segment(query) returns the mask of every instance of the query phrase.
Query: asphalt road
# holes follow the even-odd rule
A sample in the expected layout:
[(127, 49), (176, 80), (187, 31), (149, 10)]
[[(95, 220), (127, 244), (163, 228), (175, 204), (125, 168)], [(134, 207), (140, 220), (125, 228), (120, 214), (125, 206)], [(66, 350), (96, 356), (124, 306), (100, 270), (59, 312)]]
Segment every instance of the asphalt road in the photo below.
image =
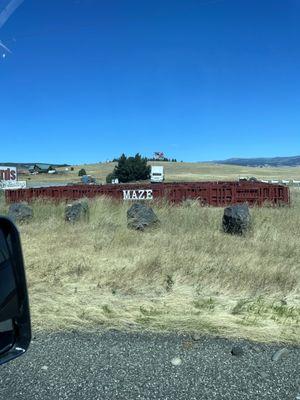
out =
[(0, 367), (0, 399), (38, 400), (61, 400), (66, 399), (79, 400), (111, 400), (115, 399), (172, 400), (182, 399), (187, 400), (200, 399), (279, 400), (300, 399), (300, 349), (291, 347), (278, 361), (272, 360), (274, 353), (283, 346), (258, 345), (243, 341), (239, 342), (242, 354), (235, 356), (231, 354), (232, 346), (237, 343), (219, 338), (199, 338), (195, 341), (190, 336), (126, 333), (109, 331), (94, 333), (75, 333), (39, 334), (32, 343), (30, 349), (25, 355), (10, 363)]

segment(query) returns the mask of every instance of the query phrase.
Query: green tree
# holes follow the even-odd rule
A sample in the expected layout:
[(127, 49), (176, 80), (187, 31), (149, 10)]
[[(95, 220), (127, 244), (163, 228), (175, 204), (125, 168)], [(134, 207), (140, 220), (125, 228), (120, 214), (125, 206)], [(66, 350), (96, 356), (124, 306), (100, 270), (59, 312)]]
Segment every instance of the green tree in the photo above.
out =
[[(114, 178), (118, 178), (119, 182), (125, 183), (132, 181), (144, 180), (149, 179), (151, 167), (147, 165), (147, 159), (142, 157), (138, 152), (134, 157), (127, 157), (123, 153), (118, 160), (118, 163), (113, 172)], [(108, 176), (107, 179), (111, 179), (111, 176)]]
[(128, 174), (129, 176), (128, 169), (128, 165), (127, 158), (124, 153), (119, 158), (117, 166), (115, 167), (113, 172), (115, 175), (119, 180), (119, 182), (128, 182)]
[(116, 178), (115, 174), (114, 173), (113, 171), (112, 173), (111, 173), (106, 176), (106, 183), (112, 183), (112, 180)]
[(86, 170), (83, 168), (79, 170), (78, 175), (78, 176), (82, 176), (87, 175)]

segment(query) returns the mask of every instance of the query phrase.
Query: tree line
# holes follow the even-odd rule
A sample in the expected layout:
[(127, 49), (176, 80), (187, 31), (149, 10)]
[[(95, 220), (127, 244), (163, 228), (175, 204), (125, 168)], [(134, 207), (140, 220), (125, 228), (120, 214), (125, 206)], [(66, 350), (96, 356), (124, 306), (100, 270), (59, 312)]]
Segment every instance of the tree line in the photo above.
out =
[[(168, 162), (177, 162), (177, 159), (175, 158), (167, 158), (165, 157), (161, 159), (151, 158), (144, 157), (144, 160), (145, 158), (147, 162), (150, 161)], [(114, 162), (118, 162), (119, 160), (119, 158), (115, 158), (111, 161)], [(181, 162), (183, 162), (182, 160)]]

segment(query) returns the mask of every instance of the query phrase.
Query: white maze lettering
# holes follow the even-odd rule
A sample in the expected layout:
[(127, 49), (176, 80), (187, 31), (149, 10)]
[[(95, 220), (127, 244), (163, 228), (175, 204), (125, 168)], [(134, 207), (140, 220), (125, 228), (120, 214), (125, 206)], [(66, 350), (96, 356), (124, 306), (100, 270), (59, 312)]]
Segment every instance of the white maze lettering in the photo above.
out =
[(138, 190), (123, 190), (123, 200), (152, 200), (153, 198), (153, 194), (151, 189), (147, 190), (142, 189)]

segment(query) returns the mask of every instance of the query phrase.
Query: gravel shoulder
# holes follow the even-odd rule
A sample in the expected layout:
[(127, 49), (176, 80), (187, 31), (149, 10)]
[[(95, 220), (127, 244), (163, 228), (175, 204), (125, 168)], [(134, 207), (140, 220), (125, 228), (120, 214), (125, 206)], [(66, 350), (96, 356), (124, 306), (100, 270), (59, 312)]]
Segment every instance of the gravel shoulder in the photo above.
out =
[[(279, 400), (300, 399), (300, 348), (253, 343), (246, 341), (234, 341), (218, 338), (171, 334), (137, 333), (127, 333), (115, 331), (83, 333), (77, 332), (41, 333), (33, 340), (29, 350), (23, 357), (1, 367), (0, 378), (0, 398), (10, 400), (16, 399), (29, 400), (51, 400), (76, 399), (85, 400), (128, 399), (159, 400), (228, 399), (251, 400), (258, 399)], [(278, 353), (283, 347), (287, 349)]]

